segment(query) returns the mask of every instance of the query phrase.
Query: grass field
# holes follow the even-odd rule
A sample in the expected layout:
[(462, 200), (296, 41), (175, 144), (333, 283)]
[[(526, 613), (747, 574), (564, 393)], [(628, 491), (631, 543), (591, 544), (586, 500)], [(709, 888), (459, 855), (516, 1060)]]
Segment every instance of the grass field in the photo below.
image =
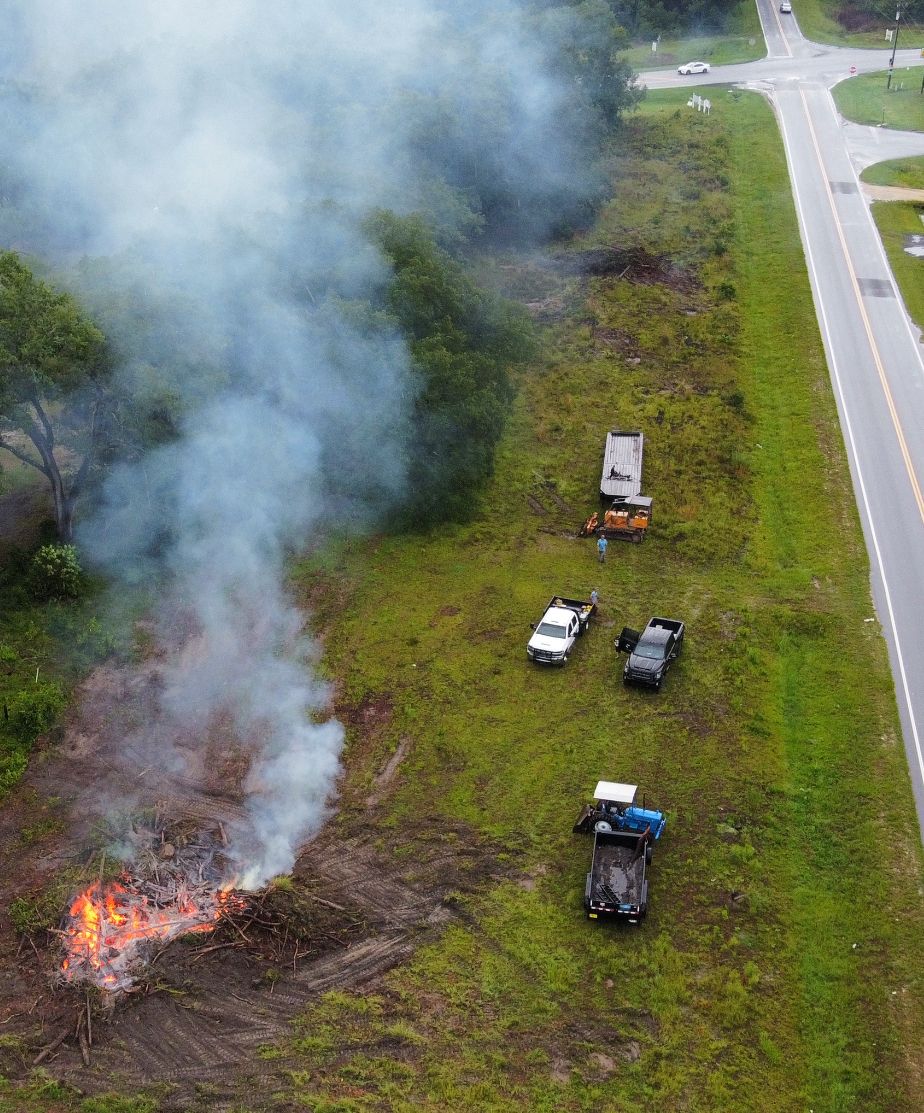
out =
[(650, 40), (634, 44), (626, 55), (634, 69), (641, 70), (674, 66), (693, 60), (702, 60), (717, 65), (749, 61), (766, 56), (766, 47), (756, 5), (748, 0), (739, 5), (727, 34), (676, 39), (665, 38), (660, 41), (656, 52), (652, 52)]
[(877, 185), (894, 186), (909, 188), (924, 188), (924, 156), (916, 158), (893, 160), (875, 164), (866, 168), (860, 175), (862, 181)]
[(920, 95), (921, 82), (924, 77), (924, 68), (916, 67), (911, 69), (896, 69), (890, 91), (886, 89), (887, 71), (854, 77), (835, 85), (832, 91), (838, 111), (847, 119), (861, 124), (886, 127), (898, 130), (924, 131), (924, 96)]
[[(289, 1042), (265, 1048), (265, 1063), (280, 1063), (277, 1088), (253, 1092), (244, 1109), (495, 1111), (673, 1110), (682, 1113), (896, 1112), (924, 1107), (919, 1047), (922, 1028), (922, 857), (886, 656), (869, 597), (868, 568), (812, 305), (779, 135), (770, 109), (758, 96), (717, 90), (711, 117), (688, 112), (685, 91), (649, 96), (612, 155), (614, 199), (572, 253), (604, 246), (646, 250), (656, 282), (615, 272), (580, 282), (532, 259), (484, 260), (484, 272), (535, 307), (544, 323), (542, 358), (525, 374), (493, 480), (471, 524), (430, 535), (345, 541), (300, 564), (294, 584), (312, 603), (341, 703), (391, 708), (375, 731), (351, 728), (339, 824), (367, 822), (363, 802), (375, 775), (404, 739), (410, 747), (378, 822), (390, 829), (451, 819), (454, 839), (493, 849), (496, 866), (478, 895), (453, 901), (453, 925), (367, 993), (331, 992), (301, 1018)], [(653, 862), (650, 917), (640, 929), (623, 931), (588, 923), (580, 905), (591, 842), (571, 834), (572, 819), (599, 776), (634, 781), (670, 818)], [(646, 430), (645, 490), (656, 498), (653, 535), (643, 546), (613, 545), (603, 568), (574, 530), (594, 506), (604, 433), (615, 425)], [(623, 624), (638, 625), (657, 612), (688, 622), (687, 649), (659, 695), (623, 688), (611, 643)], [(564, 670), (542, 671), (525, 661), (529, 625), (551, 594), (584, 595), (596, 587), (602, 613)], [(150, 1113), (156, 1105), (99, 1098), (93, 1107), (38, 1078), (27, 1093), (0, 1088), (0, 1110)]]
[[(837, 21), (836, 14), (843, 6), (839, 0), (793, 0), (793, 9), (803, 35), (812, 41), (845, 46), (849, 45), (868, 48), (881, 48), (891, 52), (891, 44), (885, 40), (886, 28), (894, 28), (895, 6), (884, 6), (881, 10), (881, 18), (876, 20), (871, 28), (864, 30), (848, 31)], [(906, 19), (900, 26), (899, 48), (911, 47), (923, 40), (921, 28), (908, 23)]]
[[(919, 1076), (907, 1061), (920, 1029), (921, 856), (884, 648), (873, 619), (867, 566), (810, 298), (778, 135), (768, 108), (757, 97), (721, 93), (709, 119), (676, 110), (686, 93), (649, 97), (614, 168), (616, 197), (582, 245), (640, 245), (700, 281), (640, 285), (614, 277), (558, 286), (524, 266), (504, 273), (510, 287), (566, 308), (546, 331), (544, 359), (524, 381), (494, 482), (474, 523), (433, 536), (351, 545), (301, 570), (306, 585), (331, 584), (331, 604), (321, 609), (330, 671), (352, 702), (388, 697), (394, 718), (375, 743), (354, 736), (345, 814), (401, 737), (413, 740), (387, 822), (412, 825), (420, 814), (449, 816), (495, 846), (511, 874), (462, 907), (458, 922), (371, 995), (333, 994), (305, 1016), (289, 1048), (300, 1068), (289, 1076), (301, 1100), (320, 1109), (591, 1109), (600, 1107), (690, 1110), (890, 1111), (920, 1105)], [(590, 845), (570, 834), (571, 818), (599, 775), (636, 781), (671, 817), (654, 862), (652, 912), (640, 932), (617, 932), (587, 923), (579, 906)], [(618, 548), (602, 570), (572, 530), (593, 504), (603, 433), (616, 424), (647, 430), (646, 488), (657, 497), (654, 536), (644, 546)], [(642, 623), (652, 613), (679, 615), (689, 623), (687, 655), (658, 697), (622, 688), (611, 642), (623, 623)], [(603, 615), (564, 671), (539, 672), (524, 660), (529, 623), (553, 591), (583, 596), (597, 587)]]
[(903, 249), (905, 236), (912, 234), (924, 235), (924, 203), (900, 202), (873, 202), (872, 213), (877, 225), (893, 271), (899, 284), (908, 312), (919, 328), (924, 327), (924, 258), (911, 256)]

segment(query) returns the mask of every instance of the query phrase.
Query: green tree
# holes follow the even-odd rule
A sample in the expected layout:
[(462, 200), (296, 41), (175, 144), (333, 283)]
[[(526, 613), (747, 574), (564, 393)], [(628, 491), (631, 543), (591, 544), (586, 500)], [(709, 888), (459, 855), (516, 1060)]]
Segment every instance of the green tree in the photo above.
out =
[(0, 253), (0, 447), (43, 474), (51, 486), (58, 537), (65, 543), (73, 538), (75, 506), (98, 455), (109, 412), (109, 396), (106, 387), (106, 354), (103, 334), (82, 313), (70, 295), (55, 290), (35, 277), (15, 253)]
[(384, 291), (382, 310), (398, 325), (408, 344), (420, 383), (412, 424), (413, 442), (409, 448), (411, 492), (407, 513), (411, 523), (421, 525), (469, 516), (478, 490), (493, 470), (494, 450), (503, 430), (514, 391), (508, 368), (529, 358), (535, 344), (530, 322), (524, 311), (475, 283), (458, 261), (436, 245), (431, 229), (418, 216), (401, 217), (389, 212), (378, 212), (367, 223), (367, 231), (393, 265), (393, 278)]

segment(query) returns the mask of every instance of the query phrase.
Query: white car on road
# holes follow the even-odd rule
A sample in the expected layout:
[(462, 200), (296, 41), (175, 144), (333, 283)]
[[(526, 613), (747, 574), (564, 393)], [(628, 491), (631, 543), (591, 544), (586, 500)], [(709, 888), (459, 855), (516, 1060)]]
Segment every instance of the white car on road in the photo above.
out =
[(678, 73), (682, 75), (687, 75), (709, 73), (711, 64), (699, 61), (689, 62), (678, 67)]
[(792, 14), (792, 6), (790, 0), (781, 0), (779, 7), (779, 11), (784, 14)]

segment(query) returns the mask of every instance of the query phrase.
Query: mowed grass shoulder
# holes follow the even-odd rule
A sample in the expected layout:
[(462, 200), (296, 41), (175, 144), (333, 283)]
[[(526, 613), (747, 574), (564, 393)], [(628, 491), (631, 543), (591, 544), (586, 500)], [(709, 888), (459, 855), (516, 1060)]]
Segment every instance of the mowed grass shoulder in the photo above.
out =
[(885, 127), (898, 130), (924, 131), (924, 97), (920, 96), (921, 83), (924, 78), (924, 67), (917, 66), (907, 69), (895, 69), (891, 89), (886, 89), (887, 71), (853, 77), (834, 85), (832, 92), (838, 111), (847, 119), (860, 124)]
[[(428, 536), (349, 543), (301, 566), (299, 580), (315, 602), (341, 704), (391, 708), (385, 729), (351, 729), (341, 823), (364, 822), (362, 803), (374, 776), (403, 740), (408, 749), (378, 824), (409, 829), (441, 819), (495, 852), (497, 868), (478, 897), (455, 901), (451, 926), (369, 993), (331, 993), (303, 1016), (294, 1039), (266, 1057), (285, 1056), (284, 1094), (316, 1109), (513, 1110), (663, 1109), (736, 1113), (742, 1110), (888, 1113), (921, 1107), (922, 857), (886, 656), (869, 597), (868, 569), (804, 265), (781, 146), (770, 109), (757, 96), (717, 91), (710, 118), (688, 112), (683, 92), (649, 97), (612, 154), (613, 201), (569, 255), (618, 248), (646, 264), (581, 280), (566, 266), (514, 258), (486, 264), (545, 321), (543, 359), (524, 376), (493, 481), (473, 522)], [(650, 916), (640, 929), (624, 931), (588, 922), (580, 905), (591, 842), (570, 832), (574, 815), (600, 776), (635, 782), (670, 818), (653, 860)], [(641, 547), (613, 543), (603, 568), (574, 530), (594, 505), (605, 431), (617, 425), (646, 432), (645, 490), (656, 498), (653, 536)], [(623, 624), (638, 626), (654, 613), (680, 617), (688, 623), (687, 649), (659, 695), (623, 688), (611, 643)], [(529, 627), (553, 592), (585, 597), (595, 587), (602, 597), (601, 615), (564, 670), (542, 671), (525, 660)]]
[(924, 234), (924, 202), (873, 202), (872, 213), (888, 256), (890, 265), (897, 280), (908, 312), (919, 328), (924, 326), (924, 258), (911, 255), (904, 249), (907, 237)]

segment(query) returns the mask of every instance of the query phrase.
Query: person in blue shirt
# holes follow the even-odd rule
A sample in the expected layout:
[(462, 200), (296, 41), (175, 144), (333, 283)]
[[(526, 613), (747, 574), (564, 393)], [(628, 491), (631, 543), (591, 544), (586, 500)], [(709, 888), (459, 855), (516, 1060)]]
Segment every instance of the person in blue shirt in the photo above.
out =
[(605, 563), (608, 542), (605, 536), (600, 536), (597, 542), (598, 561), (601, 563)]

